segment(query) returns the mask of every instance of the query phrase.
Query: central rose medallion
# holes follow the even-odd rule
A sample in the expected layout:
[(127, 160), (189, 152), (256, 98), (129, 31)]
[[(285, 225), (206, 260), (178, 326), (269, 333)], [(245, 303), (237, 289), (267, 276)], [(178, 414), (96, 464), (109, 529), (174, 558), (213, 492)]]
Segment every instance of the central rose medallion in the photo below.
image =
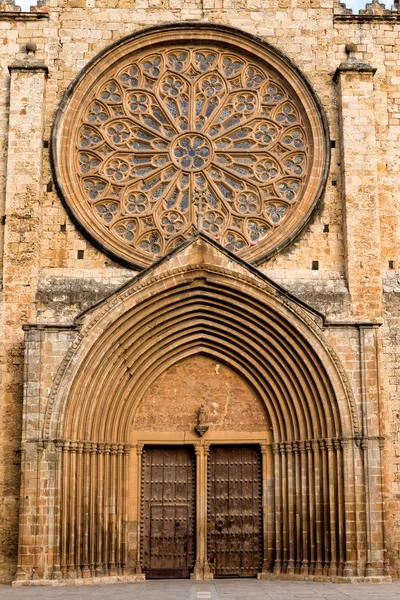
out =
[(171, 145), (171, 158), (175, 165), (181, 169), (192, 172), (201, 170), (211, 162), (212, 156), (212, 147), (210, 141), (203, 135), (195, 133), (189, 133), (177, 137), (177, 138)]

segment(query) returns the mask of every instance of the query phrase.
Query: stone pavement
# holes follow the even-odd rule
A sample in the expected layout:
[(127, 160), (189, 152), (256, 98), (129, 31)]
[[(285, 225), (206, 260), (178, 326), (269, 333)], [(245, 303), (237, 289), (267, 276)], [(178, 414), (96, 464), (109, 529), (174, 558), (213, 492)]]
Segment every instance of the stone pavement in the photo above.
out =
[(280, 581), (234, 580), (217, 580), (210, 582), (192, 582), (188, 580), (150, 581), (139, 583), (128, 583), (98, 586), (32, 587), (15, 587), (0, 585), (0, 600), (52, 600), (56, 598), (72, 600), (298, 600), (400, 600), (400, 581), (390, 584), (344, 584)]

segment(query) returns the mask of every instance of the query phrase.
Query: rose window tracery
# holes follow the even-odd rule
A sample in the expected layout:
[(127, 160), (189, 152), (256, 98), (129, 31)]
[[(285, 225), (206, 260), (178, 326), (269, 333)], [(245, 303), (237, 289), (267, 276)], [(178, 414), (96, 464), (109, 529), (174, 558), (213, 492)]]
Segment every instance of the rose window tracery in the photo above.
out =
[(249, 260), (256, 260), (270, 252), (293, 232), (315, 203), (319, 184), (322, 180), (321, 151), (319, 158), (319, 182), (315, 176), (315, 145), (308, 113), (295, 90), (276, 67), (235, 47), (206, 45), (201, 40), (191, 45), (166, 43), (156, 52), (150, 48), (134, 51), (102, 70), (75, 110), (74, 123), (62, 126), (71, 133), (65, 134), (62, 145), (57, 141), (57, 173), (64, 198), (73, 214), (103, 248), (129, 263), (145, 267), (196, 231), (198, 208), (194, 201), (195, 191), (205, 191), (203, 230), (226, 248)]

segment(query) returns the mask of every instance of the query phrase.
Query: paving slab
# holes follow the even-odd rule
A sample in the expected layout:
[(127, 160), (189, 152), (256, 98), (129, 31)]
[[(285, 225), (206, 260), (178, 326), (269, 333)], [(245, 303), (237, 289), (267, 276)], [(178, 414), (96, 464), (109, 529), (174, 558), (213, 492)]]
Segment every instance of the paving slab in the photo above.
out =
[(5, 585), (0, 585), (0, 600), (77, 600), (305, 600), (400, 600), (400, 580), (389, 584), (343, 584), (277, 581), (239, 580), (218, 580), (203, 582), (184, 580), (169, 580), (167, 581), (149, 581), (137, 583), (124, 583), (100, 586), (30, 587), (21, 587), (15, 588)]

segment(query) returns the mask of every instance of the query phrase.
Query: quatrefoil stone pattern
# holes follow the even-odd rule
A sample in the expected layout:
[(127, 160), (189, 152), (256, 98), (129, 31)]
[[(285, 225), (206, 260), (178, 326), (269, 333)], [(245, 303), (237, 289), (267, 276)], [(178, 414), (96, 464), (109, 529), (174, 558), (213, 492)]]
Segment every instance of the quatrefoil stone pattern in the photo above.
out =
[[(255, 263), (269, 254), (295, 231), (316, 200), (315, 146), (307, 110), (287, 79), (266, 61), (226, 44), (222, 47), (199, 41), (191, 45), (166, 43), (155, 52), (152, 47), (134, 52), (110, 64), (83, 95), (84, 76), (78, 87), (83, 98), (68, 127), (70, 133), (58, 147), (57, 177), (70, 209), (91, 236), (108, 252), (133, 266), (145, 267), (190, 237), (196, 231), (198, 206), (194, 201), (196, 191), (205, 191), (203, 227), (205, 232), (229, 250)], [(310, 180), (315, 190), (310, 192)]]

